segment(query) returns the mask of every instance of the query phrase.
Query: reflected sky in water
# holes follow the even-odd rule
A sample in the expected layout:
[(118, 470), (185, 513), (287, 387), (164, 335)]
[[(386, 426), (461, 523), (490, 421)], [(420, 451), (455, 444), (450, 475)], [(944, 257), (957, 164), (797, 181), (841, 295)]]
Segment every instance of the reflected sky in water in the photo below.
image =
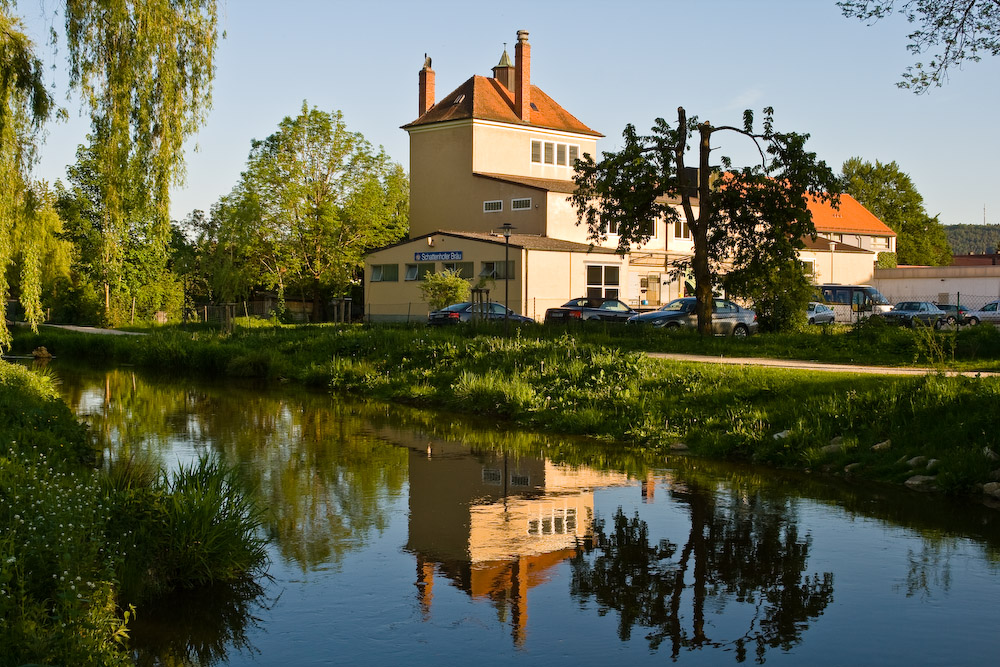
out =
[(297, 390), (199, 382), (141, 375), (129, 369), (97, 372), (53, 364), (70, 406), (89, 422), (109, 456), (145, 455), (169, 468), (210, 452), (236, 464), (268, 510), (267, 532), (272, 539), (270, 579), (241, 590), (182, 595), (140, 612), (133, 643), (139, 664), (436, 664), (470, 660), (478, 664), (585, 664), (624, 659), (631, 663), (904, 664), (978, 664), (991, 661), (1000, 647), (994, 604), (1000, 597), (1000, 513), (978, 505), (767, 470), (677, 458), (651, 460), (634, 451), (612, 455), (615, 445), (511, 431), (488, 420), (360, 403)]

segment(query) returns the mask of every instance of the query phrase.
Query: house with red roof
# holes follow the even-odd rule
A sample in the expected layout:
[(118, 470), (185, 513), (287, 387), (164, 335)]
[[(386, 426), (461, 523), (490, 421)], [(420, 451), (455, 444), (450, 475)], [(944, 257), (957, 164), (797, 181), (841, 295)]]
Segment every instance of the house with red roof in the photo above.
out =
[[(402, 126), (410, 138), (410, 239), (370, 253), (365, 262), (365, 315), (372, 320), (423, 319), (428, 311), (418, 287), (427, 273), (451, 269), (492, 291), (489, 297), (540, 321), (546, 309), (583, 295), (618, 298), (634, 306), (657, 306), (684, 295), (687, 281), (673, 269), (677, 262), (691, 257), (694, 246), (686, 224), (655, 223), (649, 241), (624, 256), (616, 255), (618, 239), (613, 228), (604, 244), (593, 245), (568, 198), (574, 191), (574, 162), (585, 154), (597, 156), (597, 141), (604, 136), (573, 115), (532, 82), (528, 31), (518, 32), (513, 62), (505, 48), (491, 76), (473, 75), (440, 100), (436, 100), (436, 74), (428, 57), (418, 75), (418, 118)], [(845, 196), (840, 213), (819, 204), (812, 210), (821, 239), (808, 240), (802, 258), (818, 282), (867, 282), (871, 278), (877, 252), (894, 250), (895, 234), (856, 201)]]

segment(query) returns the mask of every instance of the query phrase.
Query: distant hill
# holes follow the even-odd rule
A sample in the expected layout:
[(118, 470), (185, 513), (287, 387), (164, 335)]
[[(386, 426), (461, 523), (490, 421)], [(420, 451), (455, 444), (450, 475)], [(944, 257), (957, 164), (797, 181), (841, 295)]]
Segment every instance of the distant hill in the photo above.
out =
[(954, 255), (983, 254), (1000, 252), (1000, 224), (958, 224), (954, 225), (943, 225), (946, 235)]

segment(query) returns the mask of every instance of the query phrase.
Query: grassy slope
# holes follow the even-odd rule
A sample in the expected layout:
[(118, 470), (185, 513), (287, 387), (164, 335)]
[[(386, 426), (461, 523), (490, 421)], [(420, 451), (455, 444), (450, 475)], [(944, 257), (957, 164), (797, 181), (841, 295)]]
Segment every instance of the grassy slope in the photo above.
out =
[[(691, 365), (651, 360), (632, 350), (643, 349), (749, 356), (784, 350), (799, 358), (888, 363), (930, 363), (995, 368), (1000, 357), (1000, 334), (990, 328), (939, 334), (873, 327), (838, 333), (819, 330), (788, 336), (760, 336), (744, 341), (601, 330), (568, 333), (532, 328), (507, 341), (488, 330), (472, 337), (467, 331), (416, 328), (315, 326), (250, 329), (237, 328), (232, 335), (166, 329), (148, 337), (102, 337), (46, 331), (37, 336), (18, 333), (16, 345), (21, 352), (42, 344), (58, 356), (83, 357), (164, 369), (189, 369), (220, 375), (286, 378), (355, 395), (501, 417), (533, 428), (590, 435), (623, 445), (666, 451), (681, 441), (695, 453), (780, 466), (838, 471), (855, 462), (854, 474), (900, 483), (918, 471), (904, 462), (918, 455), (941, 461), (935, 472), (938, 485), (947, 491), (966, 492), (987, 481), (998, 466), (983, 450), (1000, 451), (993, 419), (1000, 394), (1000, 380), (992, 378), (888, 377)], [(844, 439), (836, 452), (828, 447), (834, 437)], [(872, 450), (873, 444), (891, 440), (888, 449)]]

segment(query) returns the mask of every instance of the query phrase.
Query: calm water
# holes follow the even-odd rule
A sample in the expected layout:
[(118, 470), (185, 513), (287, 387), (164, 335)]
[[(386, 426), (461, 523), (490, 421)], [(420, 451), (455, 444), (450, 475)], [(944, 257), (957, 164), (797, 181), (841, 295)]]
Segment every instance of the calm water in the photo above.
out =
[(241, 590), (220, 589), (167, 599), (141, 609), (132, 635), (139, 664), (254, 665), (404, 664), (582, 664), (739, 663), (835, 665), (991, 665), (1000, 650), (1000, 511), (910, 493), (680, 458), (645, 460), (639, 455), (615, 456), (591, 443), (511, 431), (485, 420), (359, 403), (283, 388), (277, 390), (149, 377), (127, 370), (101, 372), (55, 367), (70, 405), (90, 422), (114, 457), (128, 451), (149, 453), (169, 468), (211, 452), (239, 466), (268, 509), (267, 531), (272, 539), (270, 579)]

